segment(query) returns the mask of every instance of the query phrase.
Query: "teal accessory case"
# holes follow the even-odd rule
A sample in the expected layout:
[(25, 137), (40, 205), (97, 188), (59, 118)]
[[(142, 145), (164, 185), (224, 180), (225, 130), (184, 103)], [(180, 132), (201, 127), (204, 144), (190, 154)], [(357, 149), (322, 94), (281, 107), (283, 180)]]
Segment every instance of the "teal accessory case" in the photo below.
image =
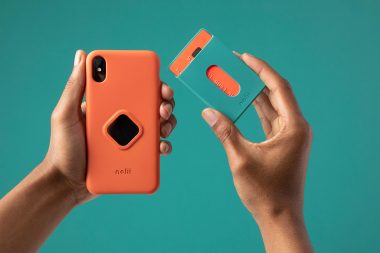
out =
[[(190, 90), (209, 107), (217, 109), (224, 114), (235, 123), (239, 118), (263, 89), (264, 85), (259, 78), (256, 73), (252, 70), (219, 40), (213, 34), (211, 39), (206, 45), (195, 57), (192, 61), (182, 72), (177, 78)], [(240, 92), (235, 96), (229, 96), (214, 84), (208, 77), (206, 73), (207, 69), (214, 65), (218, 66), (231, 76), (240, 86)]]

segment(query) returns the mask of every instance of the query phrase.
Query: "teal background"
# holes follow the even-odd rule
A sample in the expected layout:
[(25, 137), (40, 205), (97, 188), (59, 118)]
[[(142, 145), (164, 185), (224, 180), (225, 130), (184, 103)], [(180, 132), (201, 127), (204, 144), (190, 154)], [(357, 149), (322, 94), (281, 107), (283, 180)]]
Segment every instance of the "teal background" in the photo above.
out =
[[(75, 50), (80, 47), (88, 52), (95, 49), (152, 49), (160, 55), (162, 66), (161, 77), (174, 88), (177, 105), (175, 111), (179, 124), (171, 138), (174, 148), (172, 156), (162, 158), (161, 186), (157, 194), (150, 196), (103, 196), (74, 210), (60, 225), (42, 248), (40, 252), (263, 252), (263, 245), (257, 226), (240, 202), (235, 192), (223, 149), (199, 115), (203, 105), (167, 71), (167, 65), (199, 28), (206, 27), (231, 48), (241, 52), (247, 51), (265, 59), (291, 82), (299, 102), (314, 131), (314, 139), (305, 192), (305, 217), (312, 242), (317, 252), (379, 252), (378, 228), (380, 224), (380, 152), (379, 142), (380, 116), (378, 103), (380, 95), (379, 47), (380, 43), (380, 2), (368, 0), (274, 1), (270, 0), (242, 1), (73, 1), (2, 1), (0, 9), (0, 116), (0, 191), (2, 196), (18, 183), (43, 158), (48, 146), (50, 114), (58, 99), (71, 70)], [(258, 141), (263, 139), (263, 134), (255, 112), (252, 107), (237, 123), (247, 138)]]

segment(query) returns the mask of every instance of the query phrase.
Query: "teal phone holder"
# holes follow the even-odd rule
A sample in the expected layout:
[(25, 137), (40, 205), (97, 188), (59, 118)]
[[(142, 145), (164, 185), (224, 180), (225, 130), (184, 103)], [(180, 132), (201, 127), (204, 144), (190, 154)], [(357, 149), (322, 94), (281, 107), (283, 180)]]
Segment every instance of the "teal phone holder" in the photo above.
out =
[[(223, 113), (235, 123), (239, 118), (263, 89), (264, 85), (254, 71), (252, 70), (219, 40), (213, 35), (211, 39), (208, 43), (196, 56), (189, 65), (177, 78), (189, 89), (208, 106), (217, 109)], [(218, 66), (231, 76), (240, 86), (240, 92), (235, 96), (229, 96), (214, 84), (208, 77), (206, 73), (207, 69), (213, 65)]]

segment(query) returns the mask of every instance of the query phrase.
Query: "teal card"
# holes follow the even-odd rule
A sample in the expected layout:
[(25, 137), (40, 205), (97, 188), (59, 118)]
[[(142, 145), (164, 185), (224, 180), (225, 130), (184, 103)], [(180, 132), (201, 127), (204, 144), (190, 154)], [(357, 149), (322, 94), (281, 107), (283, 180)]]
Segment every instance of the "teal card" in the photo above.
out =
[[(189, 64), (177, 77), (182, 83), (209, 107), (215, 108), (225, 114), (232, 121), (236, 122), (261, 91), (264, 87), (264, 85), (256, 74), (216, 37), (213, 34), (210, 41), (200, 50)], [(218, 66), (231, 77), (235, 81), (239, 84), (240, 88), (239, 92), (233, 96), (228, 95), (210, 80), (206, 72), (212, 66)], [(202, 28), (197, 34), (203, 30)]]

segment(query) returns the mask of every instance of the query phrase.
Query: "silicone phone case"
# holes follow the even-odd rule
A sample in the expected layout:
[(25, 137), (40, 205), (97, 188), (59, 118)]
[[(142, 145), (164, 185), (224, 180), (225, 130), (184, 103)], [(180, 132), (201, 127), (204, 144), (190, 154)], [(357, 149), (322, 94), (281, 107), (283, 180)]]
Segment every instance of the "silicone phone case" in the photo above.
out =
[[(187, 67), (177, 78), (184, 84), (209, 107), (212, 107), (222, 112), (234, 122), (238, 120), (243, 113), (262, 90), (265, 87), (256, 74), (243, 62), (236, 56), (218, 39), (213, 34), (211, 39), (207, 44), (197, 55)], [(207, 75), (207, 70), (213, 66), (217, 66), (230, 75), (240, 86), (240, 92), (235, 96), (229, 96), (219, 88), (211, 82)], [(196, 34), (193, 39), (197, 36)]]
[[(152, 193), (158, 188), (159, 182), (159, 110), (160, 94), (159, 61), (158, 56), (152, 51), (120, 51), (98, 50), (90, 53), (87, 58), (86, 67), (86, 100), (87, 104), (86, 113), (87, 163), (87, 175), (86, 182), (88, 190), (93, 194), (116, 193)], [(98, 56), (104, 57), (106, 64), (106, 79), (102, 82), (94, 81), (92, 75), (92, 60)]]

